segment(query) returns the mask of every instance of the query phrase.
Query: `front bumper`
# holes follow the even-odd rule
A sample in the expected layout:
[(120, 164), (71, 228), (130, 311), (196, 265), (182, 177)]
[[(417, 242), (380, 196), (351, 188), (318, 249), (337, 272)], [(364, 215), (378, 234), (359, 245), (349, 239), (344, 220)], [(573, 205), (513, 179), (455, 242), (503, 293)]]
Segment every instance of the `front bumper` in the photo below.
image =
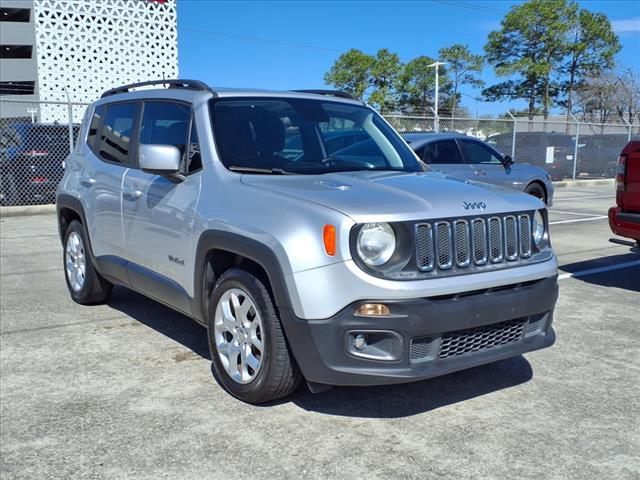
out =
[[(371, 303), (377, 300), (355, 302), (331, 318), (320, 320), (305, 320), (296, 317), (292, 310), (281, 310), (286, 332), (294, 355), (306, 379), (312, 382), (333, 385), (377, 385), (410, 382), (437, 376), (510, 357), (552, 345), (556, 339), (551, 325), (558, 292), (557, 275), (545, 279), (504, 287), (454, 295), (407, 300), (379, 301), (389, 306), (392, 317), (365, 317), (353, 315), (355, 310), (361, 303)], [(363, 331), (381, 347), (373, 350), (373, 354), (388, 353), (385, 358), (360, 356), (352, 345), (353, 335)], [(455, 353), (443, 359), (445, 348), (448, 354)], [(430, 341), (428, 348), (422, 348)]]
[(623, 213), (619, 207), (611, 207), (608, 212), (609, 223), (611, 231), (617, 235), (633, 239), (640, 242), (640, 214)]

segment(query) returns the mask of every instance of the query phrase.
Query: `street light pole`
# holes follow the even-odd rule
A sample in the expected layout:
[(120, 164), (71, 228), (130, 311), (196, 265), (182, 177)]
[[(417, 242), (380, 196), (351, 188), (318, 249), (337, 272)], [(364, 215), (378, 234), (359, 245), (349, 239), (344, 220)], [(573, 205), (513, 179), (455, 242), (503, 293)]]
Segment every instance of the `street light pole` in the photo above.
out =
[(439, 130), (439, 118), (438, 113), (439, 91), (439, 66), (448, 64), (445, 62), (441, 62), (437, 61), (427, 66), (430, 67), (435, 67), (435, 103), (434, 107), (435, 117), (435, 121), (434, 123), (436, 134)]

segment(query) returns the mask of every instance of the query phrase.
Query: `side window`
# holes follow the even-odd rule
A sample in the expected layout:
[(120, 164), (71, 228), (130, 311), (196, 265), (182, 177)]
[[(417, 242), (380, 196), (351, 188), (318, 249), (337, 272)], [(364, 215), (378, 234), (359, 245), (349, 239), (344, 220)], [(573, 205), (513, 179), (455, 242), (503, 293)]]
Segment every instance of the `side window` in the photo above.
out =
[(142, 117), (140, 136), (140, 144), (153, 144), (172, 145), (178, 148), (181, 158), (181, 165), (185, 166), (187, 162), (188, 152), (188, 140), (191, 115), (191, 107), (185, 104), (171, 101), (150, 101), (145, 102)]
[(427, 144), (424, 159), (427, 164), (462, 164), (463, 160), (455, 140), (446, 140), (442, 141), (434, 142)]
[(187, 174), (195, 172), (202, 168), (202, 162), (199, 143), (197, 133), (195, 120), (192, 116), (189, 142), (187, 150), (187, 154), (185, 157), (186, 165), (181, 165), (181, 172)]
[(138, 103), (124, 103), (122, 104), (115, 104), (107, 106), (103, 125), (100, 134), (98, 155), (108, 161), (127, 165), (133, 127), (138, 107)]
[(91, 118), (88, 132), (87, 137), (87, 144), (92, 150), (96, 151), (96, 139), (98, 134), (98, 130), (101, 121), (104, 114), (105, 109), (104, 105), (99, 105), (101, 106), (96, 107)]
[(463, 153), (466, 163), (473, 164), (502, 164), (501, 159), (497, 157), (491, 149), (479, 142), (470, 141), (466, 140), (462, 140), (461, 143)]
[(423, 160), (424, 158), (427, 146), (426, 144), (420, 147), (416, 150), (415, 151), (416, 154), (420, 160)]

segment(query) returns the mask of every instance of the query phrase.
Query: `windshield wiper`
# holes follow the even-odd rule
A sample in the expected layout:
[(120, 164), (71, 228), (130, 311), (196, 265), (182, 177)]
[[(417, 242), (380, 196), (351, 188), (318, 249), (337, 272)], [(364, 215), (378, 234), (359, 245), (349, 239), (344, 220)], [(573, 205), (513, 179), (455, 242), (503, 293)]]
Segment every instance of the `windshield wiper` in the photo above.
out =
[(287, 171), (283, 169), (279, 168), (265, 168), (251, 167), (230, 166), (228, 169), (235, 172), (244, 173), (270, 174), (289, 175), (294, 175), (295, 173)]

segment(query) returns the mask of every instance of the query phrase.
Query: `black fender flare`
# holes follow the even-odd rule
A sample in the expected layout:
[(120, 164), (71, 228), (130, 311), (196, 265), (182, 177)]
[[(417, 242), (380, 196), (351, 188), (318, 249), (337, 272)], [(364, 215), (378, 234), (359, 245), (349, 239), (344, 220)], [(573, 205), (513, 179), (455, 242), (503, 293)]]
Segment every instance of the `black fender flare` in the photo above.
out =
[(232, 232), (216, 230), (207, 230), (200, 235), (196, 250), (194, 276), (194, 292), (193, 313), (196, 318), (202, 322), (206, 322), (207, 308), (206, 298), (205, 275), (206, 259), (208, 254), (213, 250), (221, 250), (244, 257), (260, 265), (267, 275), (277, 308), (281, 309), (292, 310), (292, 304), (286, 284), (284, 272), (276, 254), (270, 247), (256, 240)]
[(93, 260), (93, 250), (91, 246), (91, 240), (88, 233), (85, 211), (83, 206), (79, 199), (68, 194), (59, 194), (56, 199), (56, 210), (59, 236), (61, 243), (64, 243), (64, 235), (65, 233), (62, 229), (63, 224), (62, 219), (62, 210), (67, 209), (73, 211), (80, 218), (88, 244), (89, 252)]

